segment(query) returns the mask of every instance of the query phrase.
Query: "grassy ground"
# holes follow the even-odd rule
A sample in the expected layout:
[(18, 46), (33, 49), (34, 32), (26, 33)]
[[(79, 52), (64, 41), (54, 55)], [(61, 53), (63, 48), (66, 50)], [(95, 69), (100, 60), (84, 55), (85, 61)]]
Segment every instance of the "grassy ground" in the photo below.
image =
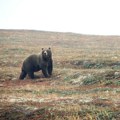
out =
[[(119, 120), (120, 116), (120, 36), (94, 36), (82, 35), (70, 33), (57, 33), (37, 31), (22, 31), (0, 30), (0, 119), (3, 120), (62, 120)], [(41, 48), (48, 48), (48, 46), (52, 48), (54, 64), (54, 69), (53, 74), (51, 78), (46, 78), (42, 75), (41, 71), (36, 73), (36, 79), (31, 81), (28, 77), (23, 81), (18, 80), (23, 60), (29, 55), (33, 53), (37, 53), (41, 52)]]

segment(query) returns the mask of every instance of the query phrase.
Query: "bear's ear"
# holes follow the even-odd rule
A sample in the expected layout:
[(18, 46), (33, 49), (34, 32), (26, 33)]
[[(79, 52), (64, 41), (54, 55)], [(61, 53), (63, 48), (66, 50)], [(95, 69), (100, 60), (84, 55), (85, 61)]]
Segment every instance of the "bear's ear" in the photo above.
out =
[(45, 48), (42, 48), (42, 52), (44, 49)]

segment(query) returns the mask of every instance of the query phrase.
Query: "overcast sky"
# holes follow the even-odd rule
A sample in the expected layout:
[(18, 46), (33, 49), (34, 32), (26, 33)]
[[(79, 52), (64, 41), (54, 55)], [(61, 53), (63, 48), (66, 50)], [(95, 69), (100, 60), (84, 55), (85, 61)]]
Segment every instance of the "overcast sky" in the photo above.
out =
[(85, 34), (91, 34), (116, 35), (120, 35), (120, 0), (0, 0), (0, 29), (30, 29), (39, 30), (50, 31), (67, 32), (71, 32)]

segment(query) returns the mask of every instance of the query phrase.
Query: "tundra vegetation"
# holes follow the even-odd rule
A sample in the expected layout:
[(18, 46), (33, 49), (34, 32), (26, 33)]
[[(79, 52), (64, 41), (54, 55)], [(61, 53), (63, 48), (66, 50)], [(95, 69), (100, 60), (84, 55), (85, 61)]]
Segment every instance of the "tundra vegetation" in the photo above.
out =
[[(70, 33), (46, 32), (42, 31), (12, 30), (0, 30), (0, 119), (3, 120), (54, 120), (119, 120), (120, 116), (120, 36), (102, 36), (86, 35)], [(28, 77), (21, 81), (18, 78), (20, 73), (23, 60), (29, 55), (35, 53), (35, 54), (41, 52), (41, 48), (47, 48), (51, 46), (53, 57), (53, 62), (54, 66), (53, 75), (49, 78), (45, 78), (41, 72), (41, 71), (35, 73), (36, 78), (32, 80)]]

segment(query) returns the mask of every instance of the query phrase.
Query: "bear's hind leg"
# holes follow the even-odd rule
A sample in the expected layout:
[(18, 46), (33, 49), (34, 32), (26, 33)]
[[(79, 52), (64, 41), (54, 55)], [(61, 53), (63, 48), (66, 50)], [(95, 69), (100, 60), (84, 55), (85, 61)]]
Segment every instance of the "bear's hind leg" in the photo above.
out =
[(19, 79), (22, 80), (26, 77), (27, 73), (26, 72), (22, 70), (20, 75)]
[(28, 74), (31, 79), (32, 79), (36, 78), (34, 76), (34, 72), (29, 72)]

